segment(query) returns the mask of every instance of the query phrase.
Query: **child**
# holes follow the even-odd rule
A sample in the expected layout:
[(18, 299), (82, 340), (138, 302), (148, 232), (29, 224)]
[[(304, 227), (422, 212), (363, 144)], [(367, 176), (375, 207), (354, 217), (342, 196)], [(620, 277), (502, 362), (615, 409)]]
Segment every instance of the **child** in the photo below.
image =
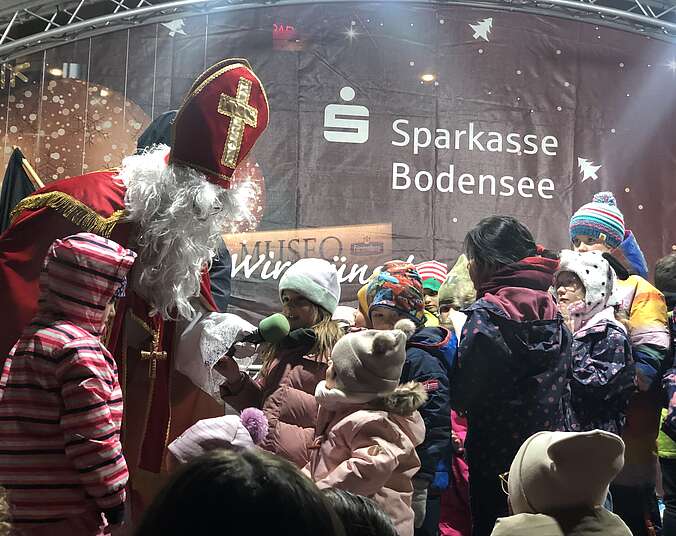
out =
[(286, 460), (257, 449), (248, 449), (238, 452), (217, 449), (206, 453), (181, 467), (169, 483), (157, 496), (135, 531), (135, 536), (210, 536), (219, 534), (230, 535), (267, 536), (272, 534), (302, 536), (347, 536), (338, 518), (319, 489), (294, 466)]
[[(625, 466), (611, 488), (615, 510), (637, 536), (649, 535), (660, 524), (655, 493), (657, 459), (655, 454), (662, 402), (659, 389), (663, 363), (669, 347), (669, 335), (666, 306), (663, 295), (640, 275), (633, 275), (618, 282), (618, 294), (621, 300), (620, 311), (628, 317), (628, 332), (637, 374), (638, 392), (633, 395), (627, 411), (627, 422), (622, 436), (626, 446)], [(626, 230), (623, 216), (611, 192), (602, 192), (593, 196), (593, 201), (581, 207), (573, 216), (570, 223), (570, 237), (576, 252), (597, 251), (611, 253), (625, 260), (625, 267), (629, 272), (644, 273), (642, 255), (634, 237)]]
[(318, 384), (316, 394), (320, 409), (311, 461), (304, 470), (317, 484), (320, 489), (334, 487), (372, 498), (391, 518), (400, 536), (413, 536), (412, 478), (421, 465), (414, 448), (423, 441), (425, 430), (423, 421), (417, 410), (425, 401), (426, 395), (421, 385), (416, 383), (399, 384), (405, 357), (406, 340), (415, 330), (413, 323), (405, 320), (397, 323), (395, 330), (382, 332), (373, 330), (355, 332), (345, 335), (334, 347), (325, 381)]
[[(644, 392), (649, 391), (658, 382), (663, 360), (669, 346), (669, 336), (667, 324), (665, 300), (661, 293), (640, 275), (631, 275), (628, 279), (618, 281), (618, 295), (621, 300), (620, 309), (628, 315), (629, 333), (637, 366), (639, 389)], [(619, 249), (622, 245), (625, 234), (624, 218), (617, 205), (612, 192), (602, 192), (595, 195), (592, 202), (581, 207), (573, 216), (570, 223), (570, 235), (575, 251), (599, 251), (613, 254), (622, 253)], [(624, 264), (630, 273), (640, 271), (635, 263)], [(633, 243), (636, 239), (631, 234)]]
[(628, 402), (635, 389), (635, 370), (625, 326), (615, 316), (617, 278), (612, 268), (601, 252), (595, 251), (580, 253), (564, 249), (560, 254), (560, 264), (554, 284), (557, 295), (559, 309), (569, 329), (573, 332), (571, 395), (569, 410), (569, 426), (572, 431), (585, 431), (599, 429), (621, 435), (624, 427)]
[[(451, 410), (451, 424), (453, 451), (450, 460), (450, 470), (451, 476), (448, 489), (443, 492), (441, 499), (441, 509), (439, 529), (441, 536), (470, 536), (472, 528), (469, 500), (469, 471), (464, 455), (464, 444), (467, 433), (467, 419)], [(467, 316), (462, 311), (472, 305), (476, 299), (476, 293), (469, 274), (467, 256), (461, 254), (440, 288), (438, 294), (441, 325), (449, 329), (459, 338)]]
[(344, 490), (335, 488), (328, 488), (323, 491), (324, 495), (342, 523), (347, 535), (352, 536), (397, 536), (397, 532), (388, 515), (372, 500), (366, 497), (354, 494)]
[(332, 319), (340, 298), (340, 287), (336, 268), (325, 260), (308, 258), (299, 260), (286, 271), (280, 280), (279, 290), (283, 313), (289, 321), (292, 333), (279, 344), (263, 346), (263, 368), (255, 380), (240, 370), (233, 358), (224, 358), (218, 370), (225, 378), (226, 382), (221, 388), (221, 396), (225, 402), (240, 411), (249, 406), (262, 408), (270, 424), (268, 435), (260, 446), (293, 462), (299, 467), (304, 467), (309, 459), (308, 446), (312, 439), (318, 409), (313, 395), (317, 384), (324, 378), (333, 346), (343, 334), (339, 324)]
[(454, 332), (459, 339), (466, 317), (462, 311), (476, 301), (476, 291), (469, 275), (467, 256), (461, 254), (455, 264), (440, 287), (438, 292), (440, 323), (443, 326)]
[(350, 331), (354, 327), (355, 327), (357, 316), (359, 313), (358, 309), (351, 307), (338, 305), (332, 317), (345, 332)]
[(608, 485), (623, 466), (624, 443), (617, 435), (599, 430), (586, 432), (538, 432), (524, 442), (515, 456), (507, 475), (501, 475), (502, 479), (506, 479), (504, 490), (508, 495), (513, 515), (498, 520), (491, 536), (535, 535), (540, 536), (631, 536), (631, 531), (619, 517), (602, 507), (608, 492)]
[(414, 322), (417, 329), (406, 345), (406, 359), (402, 373), (402, 383), (414, 381), (422, 383), (428, 395), (428, 402), (420, 409), (426, 428), (425, 440), (417, 451), (421, 461), (421, 468), (414, 480), (415, 491), (413, 505), (416, 516), (416, 533), (420, 535), (438, 533), (440, 502), (440, 492), (448, 486), (448, 461), (451, 452), (450, 405), (448, 385), (450, 372), (456, 355), (457, 339), (448, 329), (440, 327), (425, 327), (424, 303), (421, 279), (413, 265), (402, 261), (388, 261), (372, 280), (367, 289), (366, 296), (370, 321), (374, 329), (392, 329), (399, 319), (408, 319)]
[(662, 429), (658, 438), (658, 451), (664, 494), (665, 509), (663, 519), (663, 536), (676, 536), (676, 361), (676, 326), (674, 315), (676, 308), (676, 253), (672, 253), (658, 260), (655, 266), (655, 286), (664, 294), (667, 305), (671, 340), (671, 349), (668, 357), (669, 369), (665, 374), (663, 380), (667, 403), (667, 409), (662, 410)]
[(470, 504), (469, 481), (469, 469), (464, 454), (464, 445), (467, 433), (467, 419), (452, 410), (451, 415), (452, 444), (453, 450), (450, 462), (450, 480), (448, 488), (441, 493), (439, 531), (440, 536), (472, 536), (472, 524)]
[(439, 288), (446, 278), (448, 271), (448, 266), (435, 260), (422, 262), (415, 266), (422, 280), (425, 304), (426, 326), (433, 327), (439, 325), (439, 303), (438, 296)]
[(0, 381), (0, 414), (3, 422), (0, 428), (0, 481), (7, 490), (15, 528), (23, 534), (76, 535), (99, 535), (105, 524), (116, 525), (123, 521), (125, 496), (128, 473), (120, 442), (120, 431), (123, 409), (116, 364), (101, 340), (101, 333), (111, 312), (114, 296), (123, 296), (127, 275), (137, 255), (116, 243), (93, 234), (82, 233), (53, 242), (49, 250), (41, 276), (39, 310), (32, 323), (27, 326), (5, 362)]
[(593, 196), (592, 202), (583, 205), (572, 217), (570, 223), (571, 240), (575, 249), (580, 251), (599, 250), (611, 253), (632, 275), (637, 275), (644, 279), (648, 278), (648, 270), (646, 260), (632, 231), (625, 227), (624, 217), (619, 208), (612, 192), (599, 192)]
[(469, 261), (469, 271), (479, 299), (465, 311), (467, 318), (459, 344), (458, 355), (451, 382), (452, 407), (468, 417), (468, 431), (465, 447), (469, 467), (473, 536), (489, 536), (498, 517), (507, 515), (508, 508), (506, 498), (501, 489), (499, 475), (505, 472), (522, 442), (536, 431), (565, 429), (563, 398), (568, 394), (566, 381), (570, 365), (570, 333), (565, 328), (550, 290), (558, 264), (546, 250), (536, 244), (530, 231), (513, 217), (496, 216), (483, 219), (465, 238), (465, 248)]
[(268, 435), (268, 422), (263, 412), (256, 408), (247, 408), (239, 415), (229, 415), (201, 420), (192, 426), (168, 445), (167, 465), (170, 472), (181, 464), (185, 464), (207, 452), (215, 449), (242, 450), (258, 446)]

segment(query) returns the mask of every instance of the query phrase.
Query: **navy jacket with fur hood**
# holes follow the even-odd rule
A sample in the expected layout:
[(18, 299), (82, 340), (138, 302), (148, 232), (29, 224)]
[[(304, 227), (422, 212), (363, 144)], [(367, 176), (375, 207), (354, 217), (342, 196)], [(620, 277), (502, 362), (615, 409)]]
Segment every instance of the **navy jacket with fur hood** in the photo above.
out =
[(416, 478), (432, 481), (440, 461), (448, 457), (451, 447), (449, 375), (455, 358), (456, 350), (455, 339), (447, 329), (442, 327), (426, 327), (416, 331), (407, 343), (406, 360), (402, 371), (401, 384), (415, 381), (421, 383), (427, 392), (428, 400), (419, 410), (426, 427), (425, 441), (416, 449), (422, 466)]

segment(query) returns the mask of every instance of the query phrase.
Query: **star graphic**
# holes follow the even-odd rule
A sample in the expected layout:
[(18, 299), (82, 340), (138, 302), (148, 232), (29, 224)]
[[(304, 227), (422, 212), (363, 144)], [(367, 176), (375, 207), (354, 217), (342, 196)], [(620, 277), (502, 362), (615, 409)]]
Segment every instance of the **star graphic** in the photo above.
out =
[(359, 34), (354, 28), (352, 25), (351, 27), (344, 32), (344, 33), (349, 40), (352, 41), (356, 38)]
[(597, 171), (603, 166), (601, 165), (595, 165), (592, 161), (582, 158), (578, 157), (578, 166), (583, 176), (582, 183), (590, 178), (594, 180), (598, 179)]
[(468, 24), (474, 32), (473, 38), (476, 39), (482, 38), (486, 41), (489, 41), (488, 34), (491, 32), (493, 19), (491, 18), (487, 18), (476, 22), (476, 24)]

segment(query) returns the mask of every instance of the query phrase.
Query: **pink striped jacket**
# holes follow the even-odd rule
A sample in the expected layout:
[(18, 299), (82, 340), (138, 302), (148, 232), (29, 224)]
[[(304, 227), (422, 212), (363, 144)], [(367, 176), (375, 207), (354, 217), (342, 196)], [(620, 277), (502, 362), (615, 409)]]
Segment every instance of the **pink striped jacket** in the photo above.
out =
[(7, 489), (13, 523), (18, 529), (54, 523), (76, 517), (107, 512), (109, 516), (119, 515), (124, 501), (128, 473), (120, 442), (120, 431), (123, 408), (115, 361), (100, 340), (107, 305), (123, 286), (136, 254), (113, 242), (92, 234), (83, 233), (54, 242), (49, 251), (40, 279), (41, 291), (38, 314), (26, 328), (5, 362), (0, 379), (0, 484)]

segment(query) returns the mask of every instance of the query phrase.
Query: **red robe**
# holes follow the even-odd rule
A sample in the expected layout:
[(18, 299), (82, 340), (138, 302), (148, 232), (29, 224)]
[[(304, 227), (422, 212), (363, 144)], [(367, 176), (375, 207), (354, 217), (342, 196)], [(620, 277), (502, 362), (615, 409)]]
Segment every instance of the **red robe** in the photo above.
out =
[[(36, 312), (39, 289), (39, 276), (47, 250), (54, 240), (85, 231), (101, 235), (128, 247), (132, 223), (123, 222), (125, 186), (118, 180), (114, 180), (116, 170), (106, 170), (52, 182), (21, 202), (17, 207), (12, 225), (0, 236), (0, 371), (5, 357)], [(128, 296), (118, 302), (115, 319), (109, 337), (109, 348), (117, 360), (124, 394), (125, 415), (123, 429), (123, 445), (130, 470), (139, 469), (158, 473), (162, 470), (166, 444), (199, 419), (223, 414), (223, 409), (184, 377), (173, 370), (171, 359), (176, 329), (176, 322), (164, 322), (158, 317), (148, 317), (149, 307), (137, 294), (128, 291)], [(143, 348), (132, 348), (127, 345), (130, 322), (138, 325), (146, 340)], [(202, 302), (211, 310), (216, 310), (210, 290), (208, 274), (205, 270), (202, 282)], [(141, 350), (166, 351), (166, 359), (154, 361), (141, 361)], [(158, 344), (153, 345), (153, 333), (159, 334)], [(146, 499), (153, 495), (145, 492)]]

